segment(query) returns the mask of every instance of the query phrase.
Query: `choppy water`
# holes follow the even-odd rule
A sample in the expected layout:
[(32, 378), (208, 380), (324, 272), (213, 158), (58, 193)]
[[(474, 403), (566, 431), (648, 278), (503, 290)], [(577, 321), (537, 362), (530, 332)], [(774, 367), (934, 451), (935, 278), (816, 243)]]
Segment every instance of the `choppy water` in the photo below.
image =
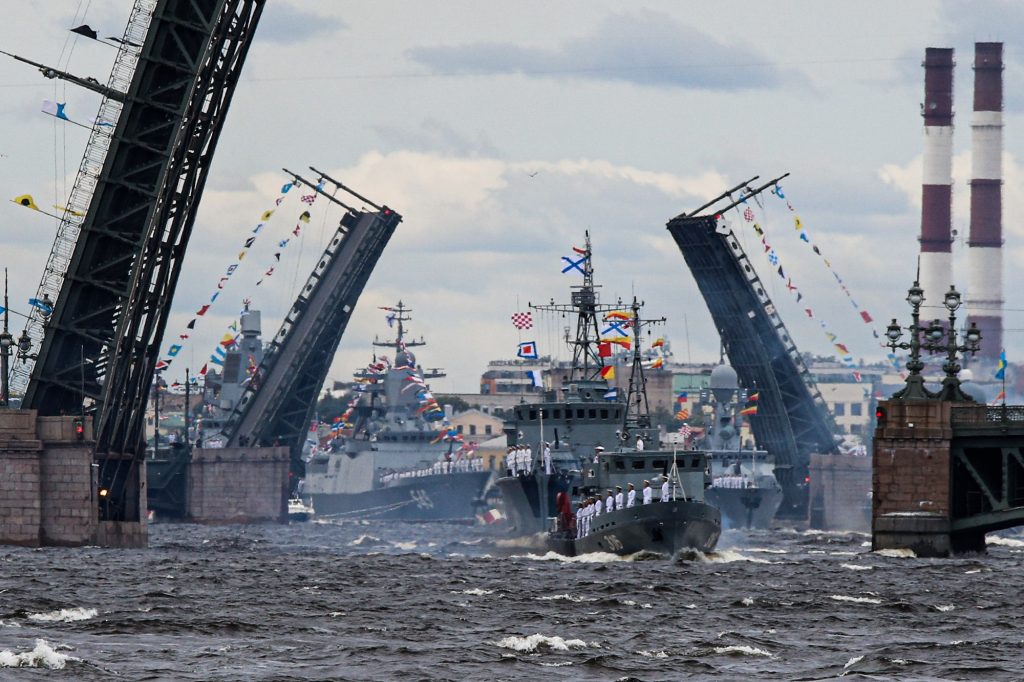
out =
[(1017, 535), (990, 545), (990, 555), (942, 561), (868, 552), (866, 535), (783, 532), (727, 532), (715, 554), (666, 559), (595, 556), (570, 561), (487, 537), (487, 529), (422, 525), (347, 523), (225, 527), (153, 526), (150, 550), (0, 548), (0, 678), (235, 680), (543, 679), (547, 680), (818, 679), (844, 675), (864, 679), (1023, 679), (1024, 654), (1020, 585), (1024, 582), (1024, 542)]

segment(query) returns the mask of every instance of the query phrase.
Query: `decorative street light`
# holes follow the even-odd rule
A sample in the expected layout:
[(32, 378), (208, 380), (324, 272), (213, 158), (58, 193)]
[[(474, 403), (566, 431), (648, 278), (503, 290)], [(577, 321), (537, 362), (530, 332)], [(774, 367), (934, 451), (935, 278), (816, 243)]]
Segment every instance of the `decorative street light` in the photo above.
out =
[(910, 351), (910, 356), (906, 364), (909, 374), (906, 380), (906, 386), (892, 396), (892, 400), (927, 399), (935, 399), (938, 395), (926, 389), (923, 375), (920, 373), (924, 366), (920, 357), (922, 329), (920, 325), (920, 309), (925, 299), (923, 291), (917, 280), (908, 291), (906, 299), (912, 310), (912, 324), (906, 328), (910, 333), (910, 342), (899, 342), (903, 330), (894, 317), (886, 331), (886, 335), (889, 341), (888, 345), (894, 352), (898, 349)]
[(37, 356), (29, 353), (32, 349), (32, 340), (27, 334), (27, 330), (23, 330), (17, 341), (18, 351), (17, 358), (21, 360), (23, 364), (30, 359), (36, 359)]
[[(921, 399), (935, 399), (960, 402), (975, 402), (972, 398), (961, 390), (959, 375), (961, 368), (957, 358), (957, 353), (977, 353), (980, 348), (981, 334), (973, 322), (968, 330), (962, 334), (964, 343), (958, 343), (956, 328), (956, 311), (961, 307), (962, 297), (953, 285), (943, 298), (943, 304), (949, 312), (948, 324), (944, 325), (936, 318), (924, 329), (920, 323), (920, 308), (925, 299), (919, 284), (915, 281), (906, 298), (912, 309), (912, 325), (907, 328), (910, 333), (910, 342), (899, 342), (903, 330), (894, 318), (885, 332), (889, 341), (888, 346), (894, 351), (898, 349), (911, 350), (906, 366), (910, 373), (906, 381), (906, 387), (892, 396), (894, 400)], [(921, 374), (924, 364), (921, 360), (920, 353), (922, 349), (932, 353), (945, 352), (947, 357), (942, 367), (946, 375), (942, 382), (942, 389), (937, 393), (929, 391), (924, 387), (924, 378)]]
[(8, 287), (7, 269), (5, 268), (4, 286), (3, 325), (3, 330), (0, 334), (0, 403), (5, 408), (10, 408), (9, 369), (9, 359), (13, 342), (13, 337), (9, 332)]
[(980, 348), (981, 334), (973, 321), (967, 331), (960, 333), (964, 343), (958, 343), (956, 328), (956, 312), (961, 305), (962, 299), (961, 294), (951, 285), (950, 289), (945, 295), (943, 303), (949, 312), (948, 326), (944, 327), (938, 319), (934, 320), (926, 333), (927, 340), (922, 346), (933, 353), (946, 351), (946, 359), (942, 366), (946, 376), (943, 380), (941, 390), (937, 396), (941, 400), (964, 402), (974, 402), (973, 398), (963, 392), (960, 387), (959, 373), (961, 369), (956, 353), (977, 353)]

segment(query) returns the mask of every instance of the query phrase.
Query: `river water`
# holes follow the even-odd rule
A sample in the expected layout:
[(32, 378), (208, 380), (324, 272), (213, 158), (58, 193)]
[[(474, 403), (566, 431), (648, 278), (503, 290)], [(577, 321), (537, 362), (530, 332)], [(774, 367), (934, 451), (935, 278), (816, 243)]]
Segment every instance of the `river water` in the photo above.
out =
[(896, 552), (871, 553), (866, 534), (782, 531), (728, 531), (712, 555), (691, 554), (675, 558), (592, 556), (569, 560), (490, 534), (488, 528), (347, 522), (231, 527), (153, 525), (149, 550), (0, 548), (0, 679), (143, 680), (515, 680), (821, 679), (843, 675), (857, 679), (1024, 679), (1024, 646), (1020, 585), (1024, 583), (1024, 536), (991, 537), (988, 555), (945, 560), (919, 559)]

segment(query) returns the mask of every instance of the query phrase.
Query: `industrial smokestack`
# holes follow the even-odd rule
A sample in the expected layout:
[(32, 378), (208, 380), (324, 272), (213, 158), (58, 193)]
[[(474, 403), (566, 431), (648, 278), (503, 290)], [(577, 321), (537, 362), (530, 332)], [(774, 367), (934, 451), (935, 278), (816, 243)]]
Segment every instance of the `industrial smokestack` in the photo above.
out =
[(925, 99), (921, 109), (924, 120), (924, 142), (921, 231), (920, 242), (920, 284), (924, 291), (927, 306), (940, 305), (944, 294), (952, 283), (951, 222), (952, 192), (953, 82), (954, 52), (953, 48), (927, 48), (923, 64), (925, 71)]
[(969, 269), (967, 299), (969, 319), (977, 324), (983, 336), (981, 356), (992, 359), (997, 358), (1003, 345), (1002, 314), (1003, 310), (1002, 215), (1001, 185), (1002, 181), (1003, 120), (1002, 43), (976, 43), (974, 67), (975, 74), (972, 128), (972, 164), (970, 228), (968, 259)]

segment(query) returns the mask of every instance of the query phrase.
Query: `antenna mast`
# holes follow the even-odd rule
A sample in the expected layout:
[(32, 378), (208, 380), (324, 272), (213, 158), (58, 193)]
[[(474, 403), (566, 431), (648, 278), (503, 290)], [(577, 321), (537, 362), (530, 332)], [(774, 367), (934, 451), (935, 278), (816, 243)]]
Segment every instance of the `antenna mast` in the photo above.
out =
[(646, 379), (643, 368), (641, 353), (641, 332), (644, 327), (666, 323), (666, 318), (650, 319), (640, 319), (639, 312), (644, 303), (634, 296), (631, 308), (632, 315), (630, 323), (632, 327), (633, 337), (633, 354), (629, 387), (627, 397), (627, 406), (624, 418), (624, 431), (634, 428), (650, 428), (649, 404), (646, 389)]

